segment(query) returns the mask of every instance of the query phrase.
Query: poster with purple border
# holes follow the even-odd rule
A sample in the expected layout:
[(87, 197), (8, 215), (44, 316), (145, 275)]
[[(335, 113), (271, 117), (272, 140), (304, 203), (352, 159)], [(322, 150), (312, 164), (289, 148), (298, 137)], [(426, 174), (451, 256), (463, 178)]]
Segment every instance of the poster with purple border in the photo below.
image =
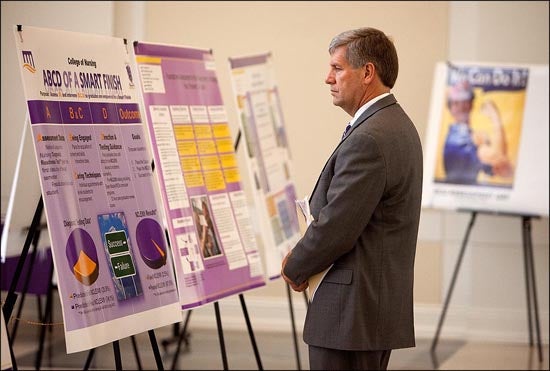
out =
[(21, 75), (27, 103), (44, 207), (50, 236), (64, 323), (67, 353), (78, 352), (180, 321), (183, 316), (178, 304), (176, 285), (161, 217), (155, 196), (158, 192), (153, 176), (145, 126), (142, 121), (138, 92), (130, 57), (123, 39), (96, 35), (25, 26), (14, 32), (18, 52)]
[(300, 239), (300, 231), (296, 213), (295, 202), (297, 198), (294, 183), (292, 179), (291, 160), (277, 85), (275, 81), (271, 53), (229, 58), (234, 96), (245, 146), (250, 185), (260, 219), (258, 223), (262, 234), (267, 275), (271, 279), (279, 278), (282, 260)]
[(257, 287), (265, 285), (262, 264), (249, 214), (225, 109), (219, 87), (212, 53), (208, 50), (169, 45), (135, 42), (134, 47), (155, 161), (165, 211), (176, 270), (180, 302), (183, 309), (195, 307)]

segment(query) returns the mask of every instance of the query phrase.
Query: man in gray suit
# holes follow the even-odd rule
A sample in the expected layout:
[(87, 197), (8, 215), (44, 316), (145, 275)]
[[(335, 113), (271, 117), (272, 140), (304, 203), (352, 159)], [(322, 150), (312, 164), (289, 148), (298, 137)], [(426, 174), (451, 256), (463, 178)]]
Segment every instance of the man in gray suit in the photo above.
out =
[(330, 87), (333, 103), (353, 117), (342, 139), (324, 166), (310, 198), (310, 209), (314, 219), (299, 242), (283, 261), (281, 274), (296, 292), (307, 289), (308, 278), (333, 265), (320, 284), (308, 308), (303, 335), (304, 340), (309, 346), (310, 369), (386, 369), (392, 349), (411, 347), (415, 346), (413, 307), (413, 284), (415, 255), (421, 204), (422, 174), (422, 147), (416, 128), (390, 91), (396, 80), (398, 72), (398, 57), (392, 41), (381, 31), (371, 28), (362, 28), (341, 33), (333, 39), (330, 45), (330, 70), (325, 81)]

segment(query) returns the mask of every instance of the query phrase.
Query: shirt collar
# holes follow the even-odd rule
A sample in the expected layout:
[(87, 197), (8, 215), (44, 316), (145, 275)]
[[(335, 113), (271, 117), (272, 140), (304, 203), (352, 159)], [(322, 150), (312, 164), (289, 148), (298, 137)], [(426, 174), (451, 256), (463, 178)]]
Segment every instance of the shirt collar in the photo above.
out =
[(376, 102), (381, 99), (391, 94), (389, 93), (384, 93), (372, 99), (367, 102), (362, 106), (359, 108), (350, 122), (350, 125), (353, 126), (359, 117), (371, 106)]

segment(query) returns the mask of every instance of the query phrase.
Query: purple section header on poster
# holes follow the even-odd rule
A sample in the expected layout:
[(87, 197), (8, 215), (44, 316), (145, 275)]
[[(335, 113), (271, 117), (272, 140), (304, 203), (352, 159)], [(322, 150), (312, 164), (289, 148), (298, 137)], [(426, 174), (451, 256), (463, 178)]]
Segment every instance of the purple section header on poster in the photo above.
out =
[(64, 102), (40, 100), (28, 101), (28, 107), (32, 125), (33, 124), (52, 123), (57, 124), (117, 124), (142, 123), (139, 104), (135, 103), (100, 103), (78, 102)]
[(80, 124), (85, 123), (87, 124), (91, 122), (91, 114), (89, 104), (88, 102), (60, 102), (60, 109), (62, 118), (62, 122), (68, 124)]
[(121, 124), (126, 123), (142, 123), (140, 109), (138, 104), (117, 104), (117, 112), (119, 121)]
[(54, 123), (58, 124), (61, 120), (61, 114), (59, 104), (60, 103), (55, 101), (33, 100), (28, 100), (28, 107), (31, 123)]
[(117, 105), (113, 103), (90, 103), (90, 108), (92, 116), (92, 121), (95, 123), (101, 123), (106, 124), (110, 123), (115, 124), (119, 122), (117, 116)]
[(262, 64), (267, 62), (267, 58), (272, 54), (270, 53), (260, 55), (247, 57), (237, 58), (229, 58), (229, 60), (231, 68), (237, 68), (249, 66), (251, 65)]
[(134, 49), (136, 54), (141, 55), (157, 56), (165, 58), (166, 57), (182, 58), (187, 59), (203, 60), (205, 55), (212, 54), (211, 50), (203, 49), (189, 48), (175, 47), (167, 45), (149, 44), (135, 41), (134, 44)]

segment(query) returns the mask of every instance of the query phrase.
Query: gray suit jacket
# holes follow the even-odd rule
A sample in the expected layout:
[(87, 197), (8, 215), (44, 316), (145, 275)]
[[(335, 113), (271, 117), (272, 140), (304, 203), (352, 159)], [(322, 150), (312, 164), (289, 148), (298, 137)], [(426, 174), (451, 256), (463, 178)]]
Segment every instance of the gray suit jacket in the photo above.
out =
[(334, 264), (322, 282), (309, 306), (304, 327), (304, 341), (311, 345), (328, 348), (348, 350), (382, 350), (415, 346), (413, 307), (413, 291), (414, 263), (421, 203), (422, 177), (422, 148), (416, 127), (391, 94), (375, 103), (360, 117), (346, 137), (333, 152), (322, 171), (310, 199), (310, 207), (315, 220), (292, 251), (283, 271), (296, 284)]

